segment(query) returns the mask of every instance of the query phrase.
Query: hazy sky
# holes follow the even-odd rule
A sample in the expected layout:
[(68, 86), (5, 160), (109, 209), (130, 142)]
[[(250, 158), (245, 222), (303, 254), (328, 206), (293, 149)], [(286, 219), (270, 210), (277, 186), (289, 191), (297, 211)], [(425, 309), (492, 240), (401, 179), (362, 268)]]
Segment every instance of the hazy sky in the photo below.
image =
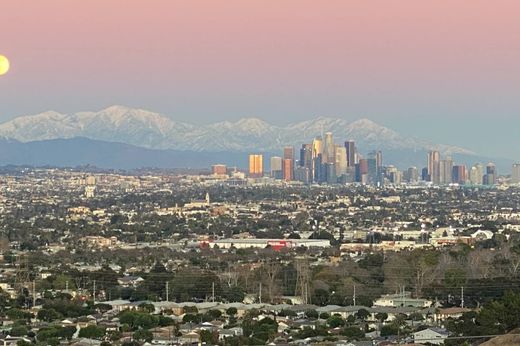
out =
[(11, 59), (11, 71), (0, 79), (0, 122), (19, 115), (52, 109), (63, 112), (100, 109), (113, 104), (135, 106), (165, 113), (178, 120), (203, 123), (254, 116), (280, 124), (326, 115), (354, 119), (366, 117), (402, 132), (449, 144), (462, 145), (486, 154), (520, 158), (520, 0), (441, 0), (429, 1), (407, 0), (323, 0), (183, 0), (2, 0), (0, 11), (0, 53)]

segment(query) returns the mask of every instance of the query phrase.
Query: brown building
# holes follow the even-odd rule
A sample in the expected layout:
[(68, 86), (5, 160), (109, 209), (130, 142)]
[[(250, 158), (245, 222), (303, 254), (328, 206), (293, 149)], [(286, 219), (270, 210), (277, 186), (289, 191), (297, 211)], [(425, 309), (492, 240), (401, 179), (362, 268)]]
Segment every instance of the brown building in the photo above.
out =
[(263, 155), (259, 154), (253, 154), (249, 155), (249, 175), (252, 177), (262, 177), (263, 173)]
[(227, 166), (222, 164), (217, 164), (212, 166), (212, 174), (217, 175), (223, 175), (227, 174)]

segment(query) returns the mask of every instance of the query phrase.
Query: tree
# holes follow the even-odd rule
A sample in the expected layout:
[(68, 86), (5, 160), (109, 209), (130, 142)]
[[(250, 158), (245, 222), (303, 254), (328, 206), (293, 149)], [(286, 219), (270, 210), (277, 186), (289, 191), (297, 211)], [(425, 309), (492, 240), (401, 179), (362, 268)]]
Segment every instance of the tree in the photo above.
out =
[(60, 338), (64, 339), (71, 340), (76, 332), (76, 327), (74, 326), (66, 326), (68, 327), (64, 327), (58, 330), (57, 335)]
[(97, 303), (99, 304), (94, 305), (94, 309), (95, 308), (102, 313), (108, 312), (108, 311), (112, 310), (112, 306), (108, 304), (101, 303)]
[(81, 329), (79, 333), (79, 337), (82, 338), (97, 339), (101, 339), (105, 334), (105, 330), (106, 329), (92, 325)]
[(235, 307), (231, 307), (226, 310), (226, 314), (229, 316), (233, 316), (237, 314), (238, 311), (237, 310)]
[(31, 318), (32, 316), (32, 314), (19, 309), (14, 308), (7, 310), (6, 315), (12, 320), (26, 320)]
[(356, 314), (357, 318), (358, 318), (363, 321), (369, 316), (370, 316), (370, 312), (365, 309), (359, 309), (357, 313)]
[(313, 291), (312, 300), (313, 303), (323, 306), (327, 304), (329, 300), (329, 291), (325, 289), (321, 288), (318, 288)]
[(346, 325), (345, 324), (345, 320), (342, 317), (337, 315), (333, 315), (327, 319), (327, 324), (328, 324), (330, 328), (335, 328)]
[(183, 317), (183, 322), (186, 323), (200, 323), (202, 318), (200, 314), (185, 314)]
[(342, 328), (341, 334), (349, 338), (350, 339), (355, 339), (355, 340), (359, 339), (364, 338), (365, 334), (360, 328), (354, 326), (350, 326), (343, 329)]
[(222, 315), (221, 311), (216, 309), (212, 309), (208, 311), (207, 314), (208, 315), (214, 320), (215, 320), (221, 317)]
[(213, 345), (218, 344), (218, 336), (210, 331), (206, 330), (201, 330), (199, 334), (200, 338), (200, 342), (205, 343), (208, 345)]
[(446, 286), (446, 287), (453, 288), (459, 287), (463, 286), (466, 281), (466, 274), (464, 270), (459, 268), (451, 268), (445, 271), (444, 282)]
[(153, 304), (149, 303), (140, 303), (138, 307), (140, 311), (142, 311), (148, 313), (153, 313), (155, 310), (155, 306)]
[(151, 342), (153, 339), (153, 334), (151, 331), (144, 329), (139, 329), (133, 333), (133, 338), (136, 340), (144, 342)]
[(18, 340), (16, 345), (19, 346), (32, 346), (32, 343), (28, 342), (24, 340)]
[(386, 321), (388, 318), (388, 314), (383, 312), (384, 313), (376, 313), (375, 318), (376, 316), (376, 319), (382, 323)]
[(223, 290), (221, 295), (223, 299), (229, 302), (241, 302), (245, 299), (245, 294), (243, 290), (238, 286), (232, 286), (230, 287), (225, 287)]
[(398, 334), (398, 330), (399, 330), (398, 326), (397, 326), (393, 324), (387, 324), (389, 325), (384, 325), (381, 329), (381, 336), (384, 337), (396, 335)]
[(317, 311), (312, 309), (305, 311), (305, 314), (307, 318), (317, 319), (319, 316)]
[(327, 313), (325, 312), (321, 312), (323, 313), (320, 313), (319, 318), (325, 320), (326, 320), (331, 316)]
[(282, 309), (278, 314), (279, 316), (286, 317), (296, 317), (297, 315), (297, 313), (295, 311), (287, 309)]
[(16, 337), (23, 336), (27, 335), (28, 331), (27, 327), (22, 325), (19, 325), (12, 327), (9, 333), (12, 336)]
[(37, 314), (37, 318), (40, 320), (47, 322), (51, 322), (62, 318), (63, 316), (59, 313), (53, 309), (41, 309)]

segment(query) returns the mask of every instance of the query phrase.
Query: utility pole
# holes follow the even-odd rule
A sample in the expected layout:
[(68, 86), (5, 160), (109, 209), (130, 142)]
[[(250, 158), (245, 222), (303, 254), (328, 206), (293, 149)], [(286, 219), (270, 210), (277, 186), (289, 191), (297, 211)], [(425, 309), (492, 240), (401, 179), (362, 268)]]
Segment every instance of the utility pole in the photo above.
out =
[(216, 283), (212, 282), (212, 302), (215, 302), (215, 284)]
[(66, 281), (66, 291), (68, 294), (69, 288), (68, 287), (69, 283), (70, 282)]
[(260, 281), (259, 288), (259, 303), (262, 304), (262, 284)]
[(166, 302), (169, 302), (169, 283), (167, 280), (166, 285)]
[(464, 308), (464, 288), (462, 285), (461, 290), (461, 308)]
[(95, 306), (96, 300), (96, 280), (93, 280), (93, 300)]
[(32, 286), (32, 290), (33, 304), (33, 309), (36, 304), (36, 293), (35, 283), (34, 279), (32, 283), (33, 284)]
[(354, 285), (353, 290), (354, 288), (353, 295), (353, 305), (356, 306), (356, 285)]

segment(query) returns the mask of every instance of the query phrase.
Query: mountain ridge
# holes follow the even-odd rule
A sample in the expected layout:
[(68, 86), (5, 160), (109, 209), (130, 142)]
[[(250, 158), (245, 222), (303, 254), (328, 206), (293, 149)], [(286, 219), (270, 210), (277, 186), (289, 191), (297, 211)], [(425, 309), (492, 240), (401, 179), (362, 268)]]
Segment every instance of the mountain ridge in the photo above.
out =
[(438, 150), (447, 155), (458, 154), (475, 155), (472, 151), (461, 147), (434, 143), (418, 138), (404, 136), (369, 119), (363, 118), (350, 122), (340, 118), (325, 117), (321, 116), (311, 120), (307, 120), (282, 126), (274, 125), (255, 117), (242, 118), (234, 122), (226, 121), (200, 126), (174, 120), (168, 116), (143, 109), (114, 105), (96, 112), (86, 111), (66, 114), (53, 111), (21, 116), (0, 124), (0, 137), (9, 138), (24, 142), (83, 137), (97, 140), (123, 143), (150, 149), (161, 149), (207, 151), (236, 151), (240, 152), (255, 151), (280, 151), (284, 145), (293, 145), (298, 147), (303, 143), (309, 143), (315, 137), (327, 132), (333, 132), (336, 143), (342, 143), (346, 140), (354, 140), (363, 150), (382, 149), (422, 151), (427, 150)]

